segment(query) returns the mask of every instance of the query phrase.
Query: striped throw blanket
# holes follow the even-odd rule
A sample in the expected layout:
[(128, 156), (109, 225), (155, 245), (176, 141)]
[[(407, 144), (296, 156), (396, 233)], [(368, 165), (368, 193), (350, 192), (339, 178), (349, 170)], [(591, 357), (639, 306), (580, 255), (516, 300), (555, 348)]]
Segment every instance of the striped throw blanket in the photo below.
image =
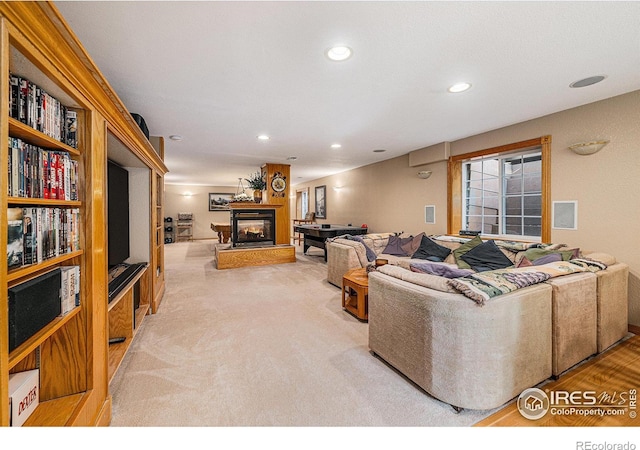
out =
[(560, 261), (537, 266), (501, 269), (475, 273), (464, 277), (452, 279), (447, 282), (454, 289), (482, 306), (487, 301), (494, 297), (545, 281), (551, 278), (576, 273), (589, 271), (594, 272), (608, 268), (605, 264), (587, 259), (574, 259), (567, 261)]

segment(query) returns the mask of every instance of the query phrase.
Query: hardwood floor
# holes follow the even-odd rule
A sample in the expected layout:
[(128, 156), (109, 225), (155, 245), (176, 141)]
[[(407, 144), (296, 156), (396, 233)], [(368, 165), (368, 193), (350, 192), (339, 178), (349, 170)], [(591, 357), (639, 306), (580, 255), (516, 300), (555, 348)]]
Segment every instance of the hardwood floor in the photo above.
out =
[[(640, 398), (632, 399), (640, 390), (640, 335), (634, 335), (602, 354), (597, 356), (571, 371), (562, 375), (559, 379), (546, 384), (539, 388), (547, 393), (562, 391), (570, 393), (578, 391), (595, 391), (596, 404), (604, 406), (575, 408), (585, 414), (552, 414), (553, 405), (541, 419), (531, 420), (524, 417), (519, 411), (515, 401), (495, 414), (477, 423), (476, 427), (617, 427), (640, 426), (640, 418), (635, 415), (640, 412)], [(586, 414), (590, 410), (602, 410), (606, 414), (612, 411), (619, 411), (625, 414), (600, 416)], [(601, 395), (610, 395), (610, 402), (601, 401)], [(617, 408), (609, 406), (619, 404), (625, 407)], [(567, 408), (557, 408), (567, 413)]]

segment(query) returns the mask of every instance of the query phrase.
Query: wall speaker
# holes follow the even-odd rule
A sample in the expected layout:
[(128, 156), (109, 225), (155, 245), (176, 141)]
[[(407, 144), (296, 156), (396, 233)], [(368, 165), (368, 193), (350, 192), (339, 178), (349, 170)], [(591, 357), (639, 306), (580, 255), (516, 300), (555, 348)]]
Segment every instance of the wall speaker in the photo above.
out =
[(430, 224), (435, 224), (435, 205), (429, 205), (425, 206), (425, 223)]
[(557, 229), (577, 230), (577, 201), (554, 201), (552, 204), (552, 219), (553, 221), (552, 228)]
[(9, 351), (12, 351), (39, 331), (61, 314), (61, 299), (60, 295), (61, 285), (61, 271), (59, 267), (51, 271), (30, 280), (8, 289), (9, 311)]

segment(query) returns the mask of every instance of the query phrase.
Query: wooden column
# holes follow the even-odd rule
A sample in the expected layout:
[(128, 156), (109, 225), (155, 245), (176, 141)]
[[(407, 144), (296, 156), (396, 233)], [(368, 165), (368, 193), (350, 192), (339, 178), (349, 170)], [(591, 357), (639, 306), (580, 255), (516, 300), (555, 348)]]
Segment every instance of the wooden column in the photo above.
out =
[(276, 209), (276, 244), (290, 244), (290, 211), (289, 204), (290, 182), (290, 165), (284, 164), (279, 164), (267, 163), (262, 166), (262, 172), (267, 184), (266, 192), (266, 196), (263, 200), (263, 204), (278, 205)]

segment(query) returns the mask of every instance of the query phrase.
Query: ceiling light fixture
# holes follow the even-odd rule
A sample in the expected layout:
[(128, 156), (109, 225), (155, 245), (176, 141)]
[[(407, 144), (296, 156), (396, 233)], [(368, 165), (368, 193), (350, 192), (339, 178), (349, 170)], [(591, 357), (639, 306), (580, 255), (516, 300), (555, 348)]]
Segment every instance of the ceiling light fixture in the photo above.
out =
[(458, 93), (463, 92), (471, 88), (471, 84), (466, 82), (460, 82), (451, 86), (448, 90), (448, 92), (453, 93)]
[(382, 153), (386, 151), (385, 149), (376, 149), (372, 151), (375, 153)]
[(297, 158), (296, 156), (290, 156), (286, 158), (286, 159), (290, 161), (294, 161), (298, 159)]
[(343, 61), (349, 59), (352, 55), (352, 49), (346, 46), (339, 45), (331, 48), (326, 51), (326, 56), (333, 61)]
[(257, 136), (257, 139), (264, 141), (266, 141), (270, 139), (271, 138), (267, 135), (263, 134)]
[(342, 147), (341, 144), (335, 143), (331, 145), (331, 148), (337, 149)]
[(184, 138), (180, 135), (170, 135), (169, 138), (170, 139), (174, 141), (180, 141)]
[(606, 76), (600, 75), (596, 76), (593, 76), (582, 79), (574, 82), (569, 85), (572, 88), (579, 88), (589, 86), (598, 83), (602, 81), (606, 78)]

